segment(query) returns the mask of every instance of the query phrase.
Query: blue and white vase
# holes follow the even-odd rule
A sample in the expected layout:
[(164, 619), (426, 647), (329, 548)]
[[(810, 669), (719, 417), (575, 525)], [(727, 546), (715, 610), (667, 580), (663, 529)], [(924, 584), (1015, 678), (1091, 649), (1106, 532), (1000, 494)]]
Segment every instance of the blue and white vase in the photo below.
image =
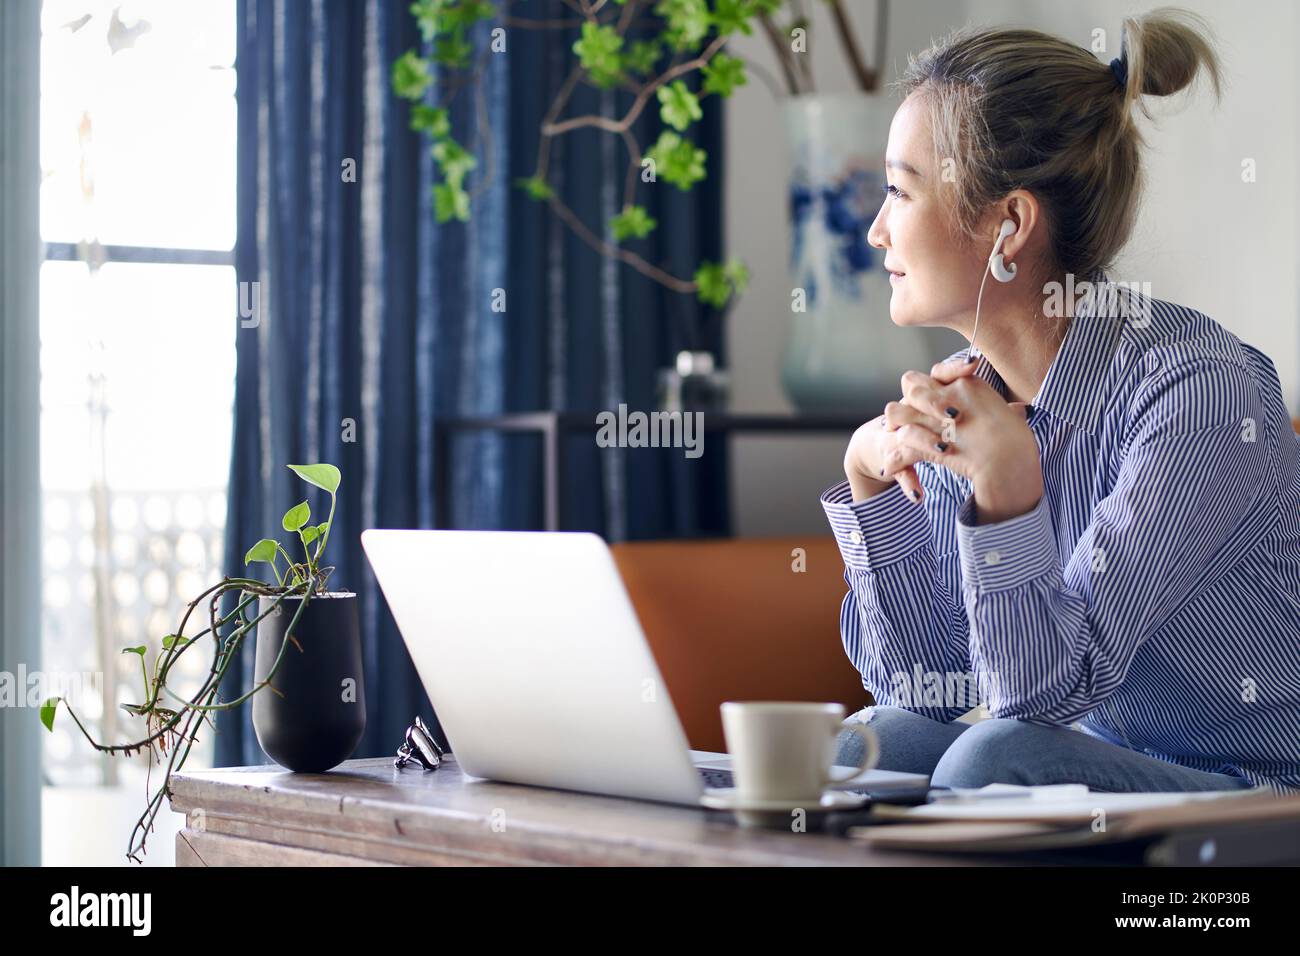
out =
[(782, 369), (782, 384), (791, 402), (802, 411), (860, 411), (875, 416), (881, 410), (872, 406), (883, 391), (896, 390), (903, 371), (930, 368), (933, 344), (924, 330), (898, 328), (889, 317), (890, 285), (882, 251), (869, 245), (866, 235), (884, 198), (884, 152), (894, 106), (882, 97), (859, 93), (796, 96), (783, 101), (783, 117), (791, 152), (789, 197), (792, 235), (790, 324)]

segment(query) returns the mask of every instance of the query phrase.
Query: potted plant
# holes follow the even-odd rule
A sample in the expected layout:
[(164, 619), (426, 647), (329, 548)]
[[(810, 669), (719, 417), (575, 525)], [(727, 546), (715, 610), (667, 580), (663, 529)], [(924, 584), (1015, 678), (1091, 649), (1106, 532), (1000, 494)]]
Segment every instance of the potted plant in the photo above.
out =
[[(759, 31), (773, 48), (786, 87), (782, 110), (793, 166), (789, 190), (792, 237), (792, 317), (782, 373), (786, 393), (799, 408), (854, 408), (873, 393), (875, 374), (926, 365), (923, 342), (911, 333), (867, 318), (887, 303), (890, 290), (881, 254), (867, 245), (864, 235), (881, 201), (883, 154), (891, 109), (878, 97), (887, 31), (888, 0), (876, 0), (874, 66), (864, 60), (844, 0), (569, 0), (550, 17), (515, 15), (515, 0), (418, 0), (410, 7), (426, 43), (396, 59), (391, 73), (394, 92), (411, 102), (410, 127), (426, 135), (439, 178), (432, 195), (437, 221), (469, 220), (473, 199), (492, 177), (489, 163), (480, 176), (478, 155), (486, 142), (487, 112), (477, 109), (475, 141), (467, 147), (453, 137), (450, 109), (463, 90), (481, 82), (487, 56), (500, 51), (510, 29), (570, 31), (576, 63), (537, 130), (535, 172), (516, 184), (549, 207), (574, 234), (600, 254), (621, 261), (673, 292), (692, 295), (722, 317), (748, 285), (748, 270), (741, 260), (701, 261), (692, 275), (675, 275), (647, 259), (637, 247), (658, 225), (639, 197), (660, 179), (685, 192), (706, 178), (709, 156), (691, 140), (691, 125), (702, 118), (701, 101), (710, 96), (729, 97), (753, 72), (767, 79), (764, 71), (732, 52), (732, 39)], [(605, 223), (585, 223), (550, 186), (549, 156), (555, 140), (580, 129), (592, 129), (620, 138), (627, 164), (620, 211)], [(821, 94), (815, 88), (810, 60), (813, 1), (824, 3), (859, 90), (845, 94)], [(609, 114), (566, 115), (574, 90), (583, 85), (608, 92)], [(664, 128), (653, 144), (638, 139), (637, 119), (656, 108)], [(689, 353), (677, 364), (698, 365), (700, 357)]]
[[(133, 829), (126, 856), (140, 863), (152, 825), (168, 796), (170, 776), (183, 767), (203, 723), (217, 711), (234, 709), (252, 698), (254, 727), (260, 744), (272, 759), (293, 771), (322, 772), (350, 757), (365, 728), (365, 704), (359, 627), (355, 593), (326, 591), (325, 584), (333, 568), (321, 564), (333, 523), (341, 472), (331, 464), (288, 465), (304, 481), (330, 494), (327, 520), (313, 525), (307, 500), (290, 508), (281, 520), (284, 531), (297, 535), (304, 557), (296, 562), (276, 539), (264, 538), (247, 550), (244, 564), (267, 563), (275, 584), (248, 577), (226, 577), (188, 602), (175, 632), (165, 636), (149, 670), (147, 644), (122, 649), (140, 658), (144, 701), (120, 706), (145, 722), (144, 737), (126, 744), (97, 742), (67, 701), (58, 696), (43, 702), (39, 718), (49, 731), (61, 704), (94, 749), (104, 754), (127, 756), (147, 749), (153, 762), (166, 765), (163, 777)], [(197, 692), (186, 699), (167, 683), (182, 654), (210, 636), (213, 661)], [(246, 636), (257, 631), (255, 674), (251, 689), (228, 701), (218, 697), (230, 665), (239, 655)], [(203, 608), (208, 625), (192, 636), (184, 636), (193, 614)], [(234, 607), (222, 608), (233, 597)]]

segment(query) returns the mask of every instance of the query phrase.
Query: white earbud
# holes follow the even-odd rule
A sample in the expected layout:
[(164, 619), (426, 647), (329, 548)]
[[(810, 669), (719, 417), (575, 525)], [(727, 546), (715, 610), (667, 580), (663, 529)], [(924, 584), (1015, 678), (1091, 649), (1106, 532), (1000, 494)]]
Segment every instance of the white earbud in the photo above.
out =
[(984, 286), (990, 271), (997, 280), (1004, 283), (1011, 281), (1016, 273), (1016, 264), (1006, 264), (1000, 250), (1003, 242), (1017, 227), (1012, 219), (1004, 219), (1001, 224), (998, 237), (992, 251), (981, 282), (977, 298), (974, 327), (972, 333), (970, 345), (967, 350), (968, 358), (977, 354), (975, 344), (978, 328)]
[(1013, 263), (1008, 265), (1004, 261), (1004, 256), (1000, 250), (1003, 242), (1007, 236), (1014, 232), (1016, 227), (1014, 221), (1009, 219), (1004, 219), (1001, 224), (999, 234), (990, 257), (990, 268), (993, 275), (998, 281), (1005, 283), (1011, 281), (1015, 276), (1017, 266)]

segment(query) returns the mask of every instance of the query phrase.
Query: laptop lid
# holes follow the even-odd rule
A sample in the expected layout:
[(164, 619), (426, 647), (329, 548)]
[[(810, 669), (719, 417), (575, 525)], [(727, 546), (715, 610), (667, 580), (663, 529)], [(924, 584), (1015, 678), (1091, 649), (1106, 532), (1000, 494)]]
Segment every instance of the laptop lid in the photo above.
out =
[(461, 769), (473, 776), (566, 789), (697, 805), (704, 788), (689, 756), (687, 740), (607, 546), (594, 533), (565, 533), (417, 530), (365, 530), (362, 545)]

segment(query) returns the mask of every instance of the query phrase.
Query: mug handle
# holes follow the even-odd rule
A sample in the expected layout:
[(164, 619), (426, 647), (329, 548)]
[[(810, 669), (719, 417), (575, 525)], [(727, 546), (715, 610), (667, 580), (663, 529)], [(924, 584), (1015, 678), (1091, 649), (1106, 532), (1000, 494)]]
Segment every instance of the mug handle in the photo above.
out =
[(864, 756), (857, 768), (845, 776), (837, 777), (832, 773), (828, 773), (824, 786), (833, 788), (875, 767), (879, 757), (879, 745), (875, 733), (863, 724), (843, 724), (836, 728), (836, 735), (846, 729), (858, 735), (865, 743)]

